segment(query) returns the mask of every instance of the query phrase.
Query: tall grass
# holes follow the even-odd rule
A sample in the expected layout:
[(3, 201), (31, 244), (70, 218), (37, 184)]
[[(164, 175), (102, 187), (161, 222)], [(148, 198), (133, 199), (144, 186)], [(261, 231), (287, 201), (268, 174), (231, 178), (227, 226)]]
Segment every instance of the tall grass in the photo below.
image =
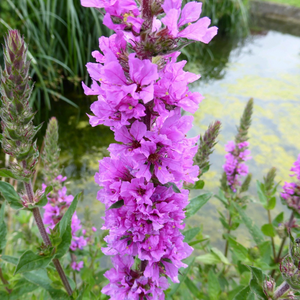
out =
[(108, 35), (109, 31), (103, 26), (100, 18), (100, 14), (94, 9), (89, 9), (81, 7), (79, 0), (6, 0), (0, 2), (0, 34), (6, 32), (8, 28), (13, 27), (19, 29), (25, 36), (29, 49), (28, 54), (32, 59), (32, 71), (31, 76), (36, 82), (36, 87), (31, 98), (32, 104), (34, 104), (39, 111), (43, 103), (50, 109), (52, 100), (61, 99), (76, 107), (76, 105), (72, 100), (63, 96), (64, 89), (71, 84), (76, 87), (82, 79), (87, 81), (85, 66), (86, 62), (90, 60), (90, 52), (98, 47), (98, 38), (102, 35)]
[[(109, 29), (102, 25), (101, 15), (97, 10), (81, 7), (80, 0), (0, 0), (0, 35), (7, 31), (11, 27), (19, 29), (25, 36), (29, 47), (28, 55), (32, 58), (32, 71), (31, 76), (36, 83), (36, 87), (31, 98), (32, 104), (40, 111), (41, 105), (51, 109), (51, 100), (61, 99), (76, 107), (74, 102), (64, 96), (64, 89), (77, 87), (81, 80), (88, 81), (85, 63), (91, 60), (90, 55), (91, 51), (98, 48), (98, 38), (102, 35), (110, 35)], [(203, 15), (209, 16), (212, 20), (212, 24), (219, 26), (219, 35), (232, 36), (241, 36), (246, 35), (248, 30), (247, 7), (248, 0), (203, 0)], [(214, 46), (201, 46), (197, 43), (191, 45), (182, 52), (189, 57), (190, 65), (196, 66), (205, 63), (205, 70), (211, 70), (211, 77), (217, 77), (225, 65), (224, 58), (218, 61), (214, 52)]]

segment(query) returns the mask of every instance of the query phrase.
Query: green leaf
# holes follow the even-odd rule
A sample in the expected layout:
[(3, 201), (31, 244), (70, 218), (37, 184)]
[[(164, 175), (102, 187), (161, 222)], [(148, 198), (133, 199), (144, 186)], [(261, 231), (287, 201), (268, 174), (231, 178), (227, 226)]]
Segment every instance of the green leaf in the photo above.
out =
[(52, 282), (49, 278), (47, 274), (47, 271), (43, 269), (39, 269), (31, 272), (27, 272), (23, 274), (23, 278), (24, 277), (29, 281), (41, 287), (47, 291), (48, 291), (50, 295), (53, 300), (68, 300), (70, 299), (66, 293), (62, 290), (56, 289), (52, 287)]
[(261, 261), (268, 264), (268, 266), (271, 262), (272, 258), (272, 252), (271, 241), (266, 241), (260, 244), (256, 246), (258, 246), (261, 257)]
[(6, 262), (10, 263), (14, 265), (17, 265), (19, 260), (19, 259), (20, 258), (11, 256), (5, 255), (1, 255), (3, 256), (0, 256), (1, 259)]
[(5, 248), (6, 244), (7, 227), (4, 219), (5, 213), (5, 202), (3, 202), (0, 211), (0, 254), (1, 254), (3, 249)]
[(111, 209), (119, 208), (123, 206), (124, 206), (124, 200), (120, 200), (118, 201), (109, 207), (109, 211)]
[(109, 269), (105, 269), (100, 271), (94, 275), (95, 282), (97, 285), (106, 280), (106, 277), (104, 277), (104, 273)]
[(220, 189), (219, 188), (219, 192), (218, 195), (213, 195), (223, 203), (226, 208), (228, 204), (228, 201), (226, 197), (225, 196), (224, 192)]
[(201, 255), (196, 257), (196, 261), (199, 262), (201, 262), (205, 264), (212, 265), (217, 264), (222, 262), (218, 256), (212, 253), (207, 253), (203, 255)]
[(47, 186), (44, 193), (41, 198), (40, 201), (35, 204), (35, 206), (44, 207), (48, 202), (47, 195), (53, 190), (52, 186)]
[(1, 222), (0, 225), (0, 254), (1, 254), (6, 245), (6, 241), (7, 229), (6, 224), (3, 222)]
[(5, 291), (1, 291), (0, 289), (0, 299), (3, 300), (10, 300), (9, 294)]
[(261, 244), (263, 241), (264, 243), (264, 237), (262, 233), (256, 224), (254, 224), (254, 221), (246, 215), (245, 211), (235, 203), (233, 203), (231, 204), (235, 207), (243, 221), (247, 228), (249, 232), (252, 236), (256, 244)]
[(168, 294), (168, 299), (171, 299), (172, 297), (177, 291), (181, 285), (185, 280), (188, 274), (194, 263), (195, 259), (195, 258), (190, 257), (185, 263), (189, 266), (185, 269), (180, 269), (181, 275), (178, 276), (179, 281), (178, 285), (177, 283), (171, 285), (171, 289), (169, 293)]
[(243, 245), (239, 243), (230, 236), (228, 235), (226, 236), (225, 236), (228, 241), (230, 250), (232, 251), (233, 255), (235, 255), (236, 256), (238, 260), (244, 261), (248, 259), (248, 250)]
[(219, 257), (219, 258), (224, 264), (229, 265), (230, 263), (229, 261), (220, 250), (214, 247), (211, 250), (213, 254), (214, 254)]
[(234, 300), (255, 300), (255, 295), (251, 290), (250, 286), (248, 286), (246, 287), (239, 292), (233, 299)]
[(68, 226), (63, 236), (61, 237), (61, 241), (57, 247), (56, 253), (55, 257), (59, 259), (67, 253), (69, 249), (71, 244), (72, 238), (71, 226)]
[(238, 286), (232, 290), (228, 292), (228, 300), (232, 300), (239, 292), (245, 288), (245, 286), (240, 285)]
[(275, 196), (271, 198), (268, 203), (267, 208), (269, 210), (273, 210), (276, 206), (276, 197)]
[(279, 225), (279, 224), (283, 223), (284, 219), (284, 212), (281, 212), (281, 213), (276, 216), (276, 217), (272, 222), (272, 224), (275, 226), (273, 227), (278, 227)]
[(199, 299), (201, 295), (200, 294), (199, 290), (190, 278), (187, 276), (185, 280), (185, 283), (190, 292), (198, 299)]
[(203, 189), (205, 184), (206, 183), (202, 180), (198, 180), (195, 184), (193, 188), (194, 189)]
[(184, 232), (183, 233), (184, 237), (185, 235), (184, 242), (188, 243), (189, 242), (200, 232), (200, 228), (198, 227), (194, 228), (188, 230)]
[(263, 207), (267, 209), (268, 203), (268, 202), (267, 198), (264, 184), (260, 182), (257, 179), (256, 183), (257, 191), (259, 198), (260, 201), (263, 206)]
[[(9, 300), (31, 299), (33, 298), (29, 296), (31, 293), (38, 288), (38, 286), (28, 281), (24, 278), (20, 278), (14, 286), (12, 291), (10, 294)], [(26, 298), (24, 297), (25, 295), (26, 297)], [(3, 299), (1, 298), (0, 298), (1, 300)]]
[(212, 196), (213, 194), (209, 192), (204, 194), (198, 196), (198, 197), (192, 199), (188, 205), (186, 209), (186, 218), (188, 218), (194, 215), (201, 207), (205, 205)]
[(265, 295), (262, 286), (263, 286), (263, 282), (266, 277), (263, 273), (261, 269), (255, 267), (249, 266), (247, 266), (250, 270), (252, 274), (252, 277), (250, 281), (250, 287), (253, 293), (260, 299), (265, 299)]
[(0, 190), (3, 195), (4, 199), (5, 198), (12, 208), (16, 209), (20, 209), (23, 208), (20, 197), (14, 189), (13, 186), (8, 183), (1, 181), (0, 182)]
[(211, 268), (208, 274), (208, 293), (210, 300), (217, 300), (219, 299), (219, 295), (221, 292), (221, 288), (218, 279), (216, 275)]
[(52, 258), (52, 256), (49, 257), (41, 256), (37, 254), (30, 250), (25, 251), (20, 258), (15, 270), (15, 274), (32, 271), (37, 269), (44, 268), (51, 262)]
[(14, 174), (13, 173), (12, 171), (8, 169), (3, 168), (1, 169), (0, 170), (0, 177), (9, 178), (10, 178), (20, 181), (27, 182), (27, 184), (30, 180), (29, 178), (19, 177)]
[(262, 233), (267, 236), (271, 237), (275, 237), (276, 235), (276, 230), (274, 228), (272, 224), (264, 224), (261, 228)]
[(191, 246), (192, 246), (205, 241), (209, 240), (209, 238), (205, 238), (203, 239), (202, 239), (194, 241), (187, 243)]
[(5, 202), (3, 202), (0, 209), (0, 223), (5, 221)]
[(63, 237), (68, 226), (71, 226), (71, 220), (74, 213), (76, 209), (78, 202), (79, 198), (83, 197), (82, 196), (82, 193), (78, 193), (80, 194), (77, 194), (66, 212), (60, 221), (55, 227), (59, 225), (59, 226), (60, 237)]
[(225, 229), (230, 230), (231, 228), (231, 227), (228, 223), (226, 218), (222, 213), (218, 211), (219, 215), (220, 213), (220, 217), (219, 219)]
[(168, 182), (168, 183), (163, 186), (170, 187), (172, 187), (174, 192), (177, 193), (181, 193), (180, 189), (176, 186), (177, 185), (172, 182)]

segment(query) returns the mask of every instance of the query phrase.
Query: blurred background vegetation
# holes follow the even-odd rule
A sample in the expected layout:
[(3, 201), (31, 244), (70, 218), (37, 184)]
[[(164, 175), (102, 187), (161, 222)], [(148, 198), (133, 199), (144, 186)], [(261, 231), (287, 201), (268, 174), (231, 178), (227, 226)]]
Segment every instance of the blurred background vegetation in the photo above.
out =
[[(69, 95), (71, 90), (82, 94), (80, 83), (83, 79), (87, 84), (88, 76), (85, 65), (88, 61), (92, 61), (91, 52), (98, 48), (98, 38), (103, 35), (108, 37), (112, 32), (102, 25), (101, 14), (95, 9), (85, 8), (80, 5), (80, 1), (68, 0), (63, 1), (53, 0), (6, 0), (0, 2), (0, 40), (4, 40), (1, 36), (10, 28), (17, 28), (25, 35), (29, 48), (29, 54), (32, 59), (32, 72), (31, 76), (36, 83), (31, 102), (39, 111), (45, 107), (48, 111), (51, 107), (51, 102), (59, 99), (67, 102), (77, 108), (77, 101)], [(245, 37), (248, 33), (248, 0), (204, 0), (202, 16), (207, 16), (211, 18), (212, 24), (219, 27), (219, 37), (208, 46), (197, 43), (191, 45), (183, 51), (182, 59), (189, 59), (189, 65), (201, 72), (204, 78), (214, 77), (218, 78), (227, 62), (230, 51), (241, 37)], [(225, 39), (228, 45), (220, 52), (220, 42)], [(233, 35), (235, 39), (227, 39)], [(0, 61), (3, 61), (1, 57), (2, 53), (0, 51)]]

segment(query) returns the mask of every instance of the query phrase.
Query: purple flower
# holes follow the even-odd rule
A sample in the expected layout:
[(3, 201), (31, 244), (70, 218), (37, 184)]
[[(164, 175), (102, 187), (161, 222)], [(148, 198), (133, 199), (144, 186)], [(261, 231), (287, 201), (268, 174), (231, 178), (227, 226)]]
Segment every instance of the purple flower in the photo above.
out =
[(250, 152), (247, 148), (250, 144), (247, 142), (243, 142), (236, 145), (233, 141), (229, 141), (225, 146), (225, 150), (228, 152), (225, 156), (226, 161), (223, 167), (227, 177), (228, 186), (233, 190), (231, 191), (236, 192), (237, 187), (241, 185), (240, 176), (246, 176), (248, 173), (248, 166), (243, 162), (250, 159)]
[(79, 271), (83, 268), (84, 264), (84, 262), (82, 261), (78, 262), (78, 263), (74, 261), (74, 262), (71, 263), (71, 266), (73, 270)]
[[(194, 114), (203, 98), (200, 93), (189, 91), (188, 84), (198, 80), (200, 76), (183, 70), (186, 62), (176, 62), (180, 52), (175, 51), (181, 39), (193, 39), (208, 43), (218, 30), (214, 27), (208, 28), (210, 21), (207, 17), (199, 19), (201, 12), (201, 4), (196, 2), (189, 3), (181, 10), (181, 0), (165, 0), (158, 10), (165, 13), (164, 17), (154, 15), (144, 7), (142, 13), (137, 1), (130, 0), (120, 1), (115, 0), (97, 1), (82, 0), (82, 5), (104, 9), (105, 13), (103, 21), (107, 27), (116, 31), (110, 38), (99, 38), (99, 50), (92, 53), (97, 62), (87, 64), (87, 69), (92, 80), (92, 87), (82, 86), (87, 95), (97, 95), (97, 100), (91, 106), (90, 125), (95, 126), (102, 124), (109, 126), (114, 133), (116, 142), (109, 146), (110, 157), (106, 157), (99, 162), (99, 172), (95, 174), (95, 182), (101, 187), (96, 198), (105, 204), (106, 212), (102, 229), (110, 231), (104, 239), (107, 244), (102, 250), (104, 254), (112, 256), (113, 268), (104, 274), (110, 283), (101, 291), (115, 300), (164, 299), (164, 290), (168, 288), (167, 276), (173, 281), (178, 283), (178, 269), (188, 267), (181, 261), (190, 255), (193, 249), (185, 241), (181, 231), (184, 227), (185, 209), (188, 203), (188, 190), (182, 188), (184, 183), (193, 183), (198, 180), (199, 168), (194, 165), (193, 158), (197, 151), (197, 143), (199, 137), (187, 138), (187, 132), (192, 128), (193, 116), (182, 116), (182, 108)], [(237, 162), (230, 170), (236, 169), (241, 174), (245, 174), (248, 168), (240, 162), (248, 158), (245, 144), (238, 153)], [(168, 183), (176, 184), (180, 192), (176, 193)], [(134, 258), (141, 261), (138, 266), (134, 266)], [(77, 247), (80, 237), (71, 242)]]
[[(166, 16), (161, 20), (163, 24), (167, 27), (171, 36), (175, 38), (178, 37), (190, 39), (202, 42), (208, 44), (217, 33), (218, 29), (214, 26), (210, 28), (208, 28), (211, 22), (209, 18), (205, 17), (199, 19), (201, 12), (202, 7), (202, 3), (192, 2), (187, 3), (181, 11), (181, 1), (166, 0), (163, 6)], [(180, 31), (180, 27), (185, 26), (183, 25), (189, 24), (184, 29)]]
[(299, 181), (300, 179), (300, 154), (299, 154), (297, 159), (294, 163), (294, 167), (293, 167), (289, 170), (295, 173), (289, 176), (292, 176), (290, 177), (296, 176)]
[(296, 176), (296, 177), (298, 181), (289, 183), (290, 182), (285, 182), (281, 196), (285, 201), (288, 207), (295, 210), (299, 215), (300, 211), (300, 154), (297, 159), (294, 163), (293, 165), (295, 165), (289, 170), (295, 173), (290, 175), (291, 177)]
[[(67, 189), (65, 186), (53, 191), (47, 195), (48, 203), (44, 207), (45, 210), (43, 218), (44, 223), (49, 226), (46, 229), (49, 234), (51, 228), (52, 230), (55, 226), (61, 219), (71, 204), (74, 198), (72, 195), (67, 195)], [(82, 236), (78, 237), (78, 233), (82, 227), (81, 222), (77, 215), (76, 210), (72, 216), (71, 223), (71, 227), (72, 239), (70, 247), (71, 250), (74, 251), (77, 249), (83, 249), (87, 244), (88, 240)], [(62, 177), (62, 175), (60, 175), (55, 179), (61, 183), (67, 179), (66, 177)], [(47, 186), (43, 185), (44, 190)]]

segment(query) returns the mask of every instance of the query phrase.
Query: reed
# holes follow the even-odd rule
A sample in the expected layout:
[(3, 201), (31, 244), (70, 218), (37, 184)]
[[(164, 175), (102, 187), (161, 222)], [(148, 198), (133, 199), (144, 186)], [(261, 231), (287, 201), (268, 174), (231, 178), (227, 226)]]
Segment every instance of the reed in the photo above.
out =
[(40, 111), (41, 106), (46, 106), (49, 110), (51, 107), (51, 100), (56, 100), (60, 99), (69, 103), (71, 105), (78, 107), (73, 101), (64, 96), (64, 90), (72, 85), (72, 89), (78, 87), (81, 80), (87, 81), (87, 73), (85, 69), (85, 62), (90, 60), (90, 54), (94, 49), (98, 48), (98, 38), (102, 35), (108, 35), (109, 31), (102, 25), (101, 15), (95, 9), (88, 9), (81, 7), (80, 1), (67, 0), (63, 1), (55, 0), (8, 0), (4, 1), (0, 1), (0, 9), (1, 13), (0, 24), (0, 32), (6, 31), (6, 29), (17, 28), (26, 36), (29, 47), (28, 55), (32, 60), (32, 68), (31, 76), (36, 83), (34, 92), (31, 98), (31, 104)]

